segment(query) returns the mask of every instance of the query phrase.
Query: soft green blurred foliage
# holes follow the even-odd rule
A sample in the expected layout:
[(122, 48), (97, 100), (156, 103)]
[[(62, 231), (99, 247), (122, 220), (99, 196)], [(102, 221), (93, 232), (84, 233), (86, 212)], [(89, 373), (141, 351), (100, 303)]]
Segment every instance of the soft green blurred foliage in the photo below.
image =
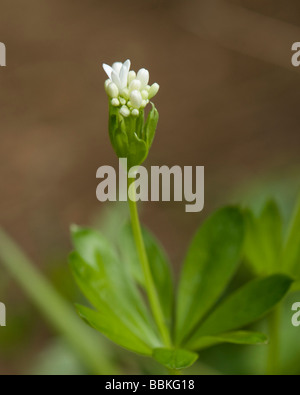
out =
[[(218, 211), (202, 224), (190, 246), (181, 276), (177, 299), (176, 317), (175, 348), (168, 349), (156, 331), (151, 315), (144, 303), (142, 296), (138, 291), (137, 284), (144, 288), (143, 275), (139, 269), (137, 256), (132, 234), (127, 226), (118, 231), (121, 237), (118, 246), (119, 254), (115, 253), (116, 248), (100, 233), (93, 230), (72, 226), (72, 237), (75, 250), (70, 256), (71, 269), (79, 287), (96, 310), (77, 305), (77, 311), (83, 320), (120, 346), (141, 355), (151, 356), (170, 370), (187, 368), (196, 361), (194, 352), (223, 342), (228, 343), (253, 345), (266, 344), (267, 338), (263, 334), (238, 330), (260, 319), (274, 308), (289, 290), (292, 279), (285, 275), (274, 275), (250, 282), (226, 298), (223, 303), (217, 303), (237, 270), (242, 255), (245, 231), (243, 213), (238, 208), (228, 207)], [(172, 275), (166, 257), (158, 243), (148, 231), (143, 231), (146, 242), (146, 251), (150, 260), (150, 269), (171, 336), (173, 335), (172, 303), (173, 295)]]
[[(246, 227), (246, 237), (244, 251), (246, 261), (250, 264), (256, 275), (279, 273), (285, 273), (293, 277), (297, 282), (300, 281), (300, 198), (295, 207), (294, 212), (289, 221), (287, 229), (284, 232), (283, 217), (281, 211), (277, 203), (273, 200), (268, 201), (260, 212), (257, 216), (251, 209), (245, 209)], [(296, 284), (293, 289), (297, 289), (298, 285)]]
[[(247, 326), (246, 331), (240, 331), (199, 337), (196, 332), (190, 339), (188, 348), (200, 350), (200, 360), (193, 367), (188, 369), (187, 373), (206, 374), (217, 374), (221, 373), (236, 374), (264, 374), (265, 370), (267, 347), (241, 347), (241, 344), (264, 344), (267, 340), (266, 336), (256, 331), (268, 333), (263, 321), (259, 324), (251, 327)], [(136, 256), (132, 243), (130, 228), (127, 223), (127, 213), (122, 204), (109, 209), (95, 222), (104, 234), (107, 229), (108, 236), (116, 246), (118, 253), (122, 252), (122, 246), (128, 246), (123, 255), (124, 263), (133, 259), (130, 273), (142, 286), (142, 278), (135, 260)], [(1, 331), (0, 339), (2, 354), (10, 358), (24, 347), (29, 338), (33, 336), (38, 321), (34, 313), (25, 300), (22, 304), (18, 304), (10, 315), (10, 322), (14, 326)], [(39, 374), (52, 372), (57, 374), (66, 366), (65, 370), (66, 374), (85, 374), (87, 371), (76, 353), (63, 343), (54, 339), (53, 343), (48, 341), (48, 346), (32, 362), (31, 372)], [(207, 321), (213, 320), (215, 313), (218, 324), (218, 332), (223, 331), (220, 323), (224, 323), (227, 332), (231, 314), (234, 320), (233, 327), (249, 324), (247, 320), (239, 321), (238, 307), (233, 301), (232, 291), (236, 294), (237, 303), (243, 299), (241, 292), (252, 286), (256, 287), (259, 281), (247, 282), (252, 278), (242, 265), (237, 272), (227, 291), (221, 299), (221, 303), (214, 314)], [(265, 235), (265, 248), (269, 245), (283, 250), (284, 240), (296, 239), (300, 235), (297, 231), (299, 214), (298, 205), (285, 237), (282, 235), (282, 243), (278, 240), (279, 230), (282, 226), (279, 220), (279, 209), (273, 201), (269, 201), (264, 207), (260, 216), (252, 214), (256, 226), (260, 225), (260, 232)], [(282, 372), (300, 373), (298, 369), (300, 358), (300, 350), (297, 346), (299, 329), (291, 326), (291, 305), (300, 298), (299, 294), (291, 293), (284, 305), (281, 327), (282, 358), (280, 368)], [(126, 365), (125, 372), (151, 374), (162, 372), (161, 368), (149, 359), (144, 359), (117, 348), (109, 343), (106, 347), (110, 347), (119, 366)], [(58, 262), (47, 275), (53, 284), (69, 299), (76, 298), (77, 293), (69, 279), (69, 272), (66, 267)], [(160, 266), (161, 261), (166, 280), (170, 274), (167, 263), (167, 258), (158, 242), (153, 239), (149, 232), (145, 232), (149, 253), (154, 257), (157, 264), (156, 271)], [(271, 285), (268, 294), (272, 299), (272, 292), (279, 291), (279, 283), (286, 290), (289, 280), (283, 276), (272, 276), (262, 282), (264, 289), (266, 280)], [(6, 276), (1, 276), (2, 290), (9, 291), (11, 280)], [(155, 351), (155, 359), (162, 363), (162, 358), (159, 353)], [(247, 257), (253, 257), (246, 244)], [(254, 311), (253, 315), (259, 319), (260, 313)], [(162, 284), (162, 291), (167, 292), (168, 286), (164, 289), (164, 280)], [(274, 266), (273, 272), (277, 273), (278, 263)], [(279, 282), (274, 285), (272, 283), (277, 277)], [(249, 283), (246, 287), (239, 289), (244, 283)], [(278, 254), (268, 255), (273, 256), (278, 261)], [(259, 265), (252, 265), (253, 269), (258, 269)], [(258, 295), (259, 290), (255, 288), (254, 294)], [(233, 221), (234, 216), (229, 216), (228, 220)], [(255, 308), (255, 304), (252, 299), (251, 307)], [(268, 307), (262, 307), (264, 313)], [(247, 316), (248, 312), (240, 311)], [(225, 346), (219, 343), (230, 343)], [(262, 226), (262, 218), (266, 220)], [(272, 274), (272, 270), (264, 273)], [(167, 361), (166, 366), (172, 366)], [(281, 299), (280, 295), (274, 299)], [(165, 312), (167, 318), (168, 307)], [(202, 330), (199, 326), (199, 335)], [(291, 256), (295, 257), (295, 251)], [(268, 269), (271, 259), (268, 261)], [(208, 351), (203, 349), (209, 347)]]

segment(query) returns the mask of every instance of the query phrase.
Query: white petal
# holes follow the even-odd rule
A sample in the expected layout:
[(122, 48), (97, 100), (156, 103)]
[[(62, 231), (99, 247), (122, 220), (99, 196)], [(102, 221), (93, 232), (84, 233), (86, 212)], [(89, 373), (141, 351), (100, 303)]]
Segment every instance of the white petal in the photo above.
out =
[(139, 109), (141, 107), (143, 99), (142, 100), (142, 96), (140, 92), (141, 91), (136, 90), (132, 92), (131, 92), (130, 96), (130, 100), (133, 107)]
[(119, 76), (119, 74), (120, 72), (123, 64), (120, 62), (115, 62), (112, 67)]
[(137, 79), (141, 81), (143, 90), (148, 85), (150, 76), (149, 75), (149, 71), (143, 68), (144, 69), (139, 70), (138, 74), (137, 75)]
[(112, 82), (114, 82), (120, 91), (122, 89), (121, 86), (121, 84), (119, 76), (112, 68), (112, 72), (111, 76)]
[(123, 66), (127, 68), (128, 72), (129, 72), (131, 66), (131, 62), (129, 59), (125, 61), (123, 65)]
[(112, 71), (113, 71), (112, 67), (106, 64), (103, 64), (103, 68), (109, 78), (111, 79)]
[(127, 65), (124, 64), (122, 67), (119, 75), (121, 84), (121, 89), (123, 89), (127, 87), (128, 80), (129, 68), (128, 70)]

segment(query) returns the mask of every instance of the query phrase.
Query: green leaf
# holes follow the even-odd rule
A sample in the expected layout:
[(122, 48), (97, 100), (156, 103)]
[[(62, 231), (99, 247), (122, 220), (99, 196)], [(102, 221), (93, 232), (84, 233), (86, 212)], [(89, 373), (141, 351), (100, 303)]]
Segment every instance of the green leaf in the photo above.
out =
[(112, 310), (108, 309), (104, 312), (103, 308), (101, 312), (94, 311), (84, 306), (76, 305), (77, 311), (80, 317), (88, 324), (93, 328), (100, 332), (112, 341), (124, 348), (142, 355), (151, 356), (152, 352), (151, 347), (132, 333), (128, 328), (122, 321)]
[(156, 131), (159, 119), (159, 114), (153, 103), (150, 104), (152, 104), (152, 108), (149, 114), (144, 127), (144, 133), (143, 131), (144, 137), (144, 139), (147, 143), (148, 149), (149, 151), (152, 145), (156, 132)]
[(139, 112), (139, 116), (136, 119), (136, 121), (135, 132), (140, 139), (144, 138), (143, 137), (144, 119), (144, 110), (142, 110)]
[(114, 252), (114, 248), (97, 232), (87, 229), (72, 227), (72, 234), (73, 241), (76, 251), (70, 255), (70, 263), (73, 274), (81, 290), (98, 311), (103, 311), (112, 310), (122, 321), (132, 333), (153, 348), (161, 344), (155, 331), (153, 323), (140, 295), (137, 290), (129, 273), (126, 266), (121, 263)]
[(178, 345), (190, 333), (204, 316), (217, 301), (232, 278), (236, 271), (239, 263), (243, 243), (244, 233), (244, 225), (243, 216), (238, 208), (230, 207), (220, 210), (210, 217), (201, 227), (197, 233), (189, 249), (184, 265), (180, 281), (177, 304), (176, 340)]
[(148, 149), (146, 143), (141, 139), (134, 133), (129, 140), (128, 153), (126, 157), (127, 157), (128, 161), (128, 167), (129, 169), (135, 166), (138, 166), (142, 164), (147, 157), (148, 153)]
[(282, 247), (282, 238), (283, 234), (282, 229), (283, 228), (281, 215), (277, 204), (273, 200), (267, 202), (258, 218), (257, 219), (250, 210), (246, 210), (245, 214), (246, 224), (245, 252), (245, 256), (248, 262), (249, 262), (257, 275), (268, 275), (280, 271)]
[(198, 358), (198, 354), (187, 350), (179, 349), (172, 349), (160, 348), (154, 350), (153, 354), (153, 358), (158, 362), (167, 368), (171, 370), (179, 370), (187, 368), (191, 366), (196, 362)]
[[(110, 104), (109, 107), (109, 135), (111, 143), (116, 153), (119, 158), (126, 158), (128, 151), (128, 137), (125, 130), (121, 126), (122, 117), (120, 118), (119, 110), (115, 107)], [(124, 124), (124, 119), (123, 122)]]
[[(152, 234), (147, 230), (143, 228), (143, 236), (152, 275), (157, 292), (166, 321), (171, 325), (171, 318), (173, 309), (174, 295), (172, 274), (169, 262), (166, 254), (162, 247)], [(141, 287), (142, 286), (146, 290), (145, 278), (139, 260), (133, 235), (131, 225), (127, 224), (122, 230), (119, 238), (120, 242), (120, 249), (124, 263), (130, 267), (132, 274)]]
[(216, 336), (208, 336), (200, 337), (194, 340), (189, 341), (186, 345), (186, 347), (192, 350), (197, 351), (217, 345), (224, 343), (228, 343), (242, 345), (256, 345), (267, 344), (268, 340), (267, 336), (261, 333), (245, 331), (240, 331), (236, 332), (231, 332), (223, 334)]
[(284, 250), (283, 257), (284, 266), (287, 271), (293, 275), (300, 279), (300, 199), (299, 199), (292, 222), (291, 221), (290, 229), (287, 240)]
[(293, 281), (288, 276), (278, 274), (250, 282), (230, 296), (213, 311), (202, 325), (198, 328), (189, 341), (189, 344), (195, 344), (200, 337), (217, 335), (242, 328), (258, 320), (274, 308), (276, 304), (280, 302), (289, 289)]

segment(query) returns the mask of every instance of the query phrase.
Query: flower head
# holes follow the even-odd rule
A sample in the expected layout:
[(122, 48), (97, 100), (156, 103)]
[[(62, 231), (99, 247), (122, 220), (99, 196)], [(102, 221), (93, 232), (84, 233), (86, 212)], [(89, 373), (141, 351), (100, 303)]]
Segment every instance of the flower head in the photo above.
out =
[(159, 85), (156, 83), (150, 86), (149, 83), (150, 76), (149, 71), (143, 68), (137, 72), (130, 70), (131, 63), (129, 59), (123, 63), (117, 62), (110, 66), (104, 63), (103, 67), (108, 77), (105, 83), (105, 89), (109, 98), (109, 134), (112, 145), (118, 157), (127, 159), (129, 168), (140, 165), (147, 157), (155, 136), (159, 118), (159, 115), (153, 103), (146, 120), (145, 119), (144, 109), (150, 101), (159, 91)]
[(119, 108), (121, 115), (126, 118), (132, 115), (136, 117), (139, 115), (140, 111), (144, 109), (150, 101), (159, 91), (159, 86), (156, 82), (150, 87), (149, 82), (150, 76), (149, 71), (143, 68), (136, 73), (132, 70), (130, 72), (131, 63), (129, 59), (123, 63), (117, 61), (111, 66), (103, 63), (103, 67), (108, 77), (105, 83), (105, 89), (110, 101), (111, 105)]

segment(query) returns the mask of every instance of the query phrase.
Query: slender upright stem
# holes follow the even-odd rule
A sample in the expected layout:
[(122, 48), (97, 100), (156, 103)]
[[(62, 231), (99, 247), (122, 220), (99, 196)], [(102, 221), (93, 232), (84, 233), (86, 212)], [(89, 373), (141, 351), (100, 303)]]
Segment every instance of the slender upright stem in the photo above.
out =
[[(169, 331), (165, 323), (163, 313), (156, 289), (154, 283), (146, 251), (141, 229), (136, 202), (128, 198), (129, 204), (132, 227), (137, 250), (140, 262), (144, 273), (146, 290), (152, 312), (157, 325), (160, 332), (163, 340), (166, 347), (171, 347), (171, 341)], [(135, 179), (129, 179), (129, 187), (134, 183)]]
[(270, 375), (275, 375), (279, 374), (280, 356), (280, 328), (281, 308), (279, 305), (270, 315), (268, 319), (269, 333), (270, 341), (268, 353), (268, 357), (267, 374)]

